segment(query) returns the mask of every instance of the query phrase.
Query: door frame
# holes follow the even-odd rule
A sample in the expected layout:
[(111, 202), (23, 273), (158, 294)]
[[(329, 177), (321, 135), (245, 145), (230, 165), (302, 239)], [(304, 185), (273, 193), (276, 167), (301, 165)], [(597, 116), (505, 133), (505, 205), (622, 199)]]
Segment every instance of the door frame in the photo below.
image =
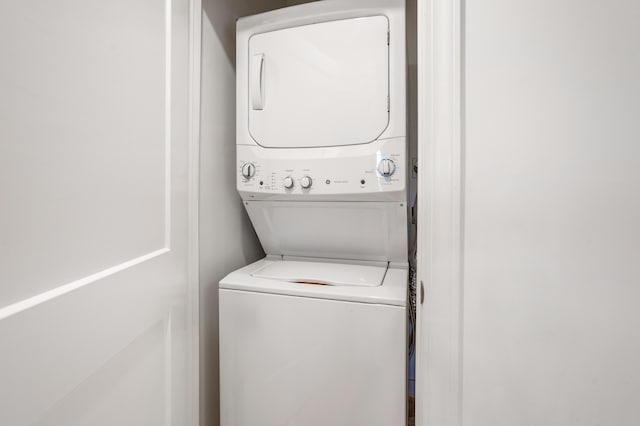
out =
[(187, 417), (189, 425), (196, 426), (200, 424), (200, 349), (199, 334), (200, 330), (199, 315), (199, 209), (200, 117), (201, 91), (201, 54), (202, 32), (202, 0), (189, 0), (189, 92), (188, 119), (189, 123), (188, 134), (188, 214), (187, 281), (188, 334), (187, 339), (188, 348), (187, 359), (188, 364), (187, 391)]
[(463, 87), (463, 0), (417, 0), (418, 69), (418, 202), (420, 208), (418, 216), (417, 276), (418, 282), (416, 384), (416, 426), (460, 426), (463, 420), (462, 409), (463, 286), (464, 178)]

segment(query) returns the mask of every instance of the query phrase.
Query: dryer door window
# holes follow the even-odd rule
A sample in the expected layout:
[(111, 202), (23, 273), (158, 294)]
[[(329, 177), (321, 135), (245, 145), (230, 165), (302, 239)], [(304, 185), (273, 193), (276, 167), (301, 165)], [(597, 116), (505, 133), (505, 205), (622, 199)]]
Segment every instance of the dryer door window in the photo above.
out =
[(249, 42), (249, 128), (252, 138), (263, 147), (286, 148), (336, 146), (368, 143), (375, 140), (383, 133), (389, 122), (388, 99), (389, 92), (388, 21), (383, 15), (312, 24), (253, 35)]

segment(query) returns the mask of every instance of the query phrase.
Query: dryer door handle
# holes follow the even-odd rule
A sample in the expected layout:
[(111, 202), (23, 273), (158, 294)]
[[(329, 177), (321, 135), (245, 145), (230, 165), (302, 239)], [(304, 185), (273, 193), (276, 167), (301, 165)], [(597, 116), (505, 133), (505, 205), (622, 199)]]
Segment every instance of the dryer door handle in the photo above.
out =
[(252, 109), (257, 110), (264, 110), (264, 54), (254, 54), (251, 59), (251, 68), (250, 89)]

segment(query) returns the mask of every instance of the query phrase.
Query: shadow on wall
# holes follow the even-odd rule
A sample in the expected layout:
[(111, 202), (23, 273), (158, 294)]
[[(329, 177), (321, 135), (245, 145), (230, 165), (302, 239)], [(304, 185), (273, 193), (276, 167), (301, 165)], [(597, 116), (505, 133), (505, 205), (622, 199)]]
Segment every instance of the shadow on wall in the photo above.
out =
[(218, 37), (226, 52), (228, 58), (235, 70), (235, 22), (239, 17), (252, 15), (296, 4), (305, 3), (309, 1), (262, 0), (203, 0), (202, 4), (204, 14), (213, 27)]
[(264, 255), (236, 190), (235, 179), (237, 170), (235, 165), (235, 30), (237, 18), (287, 6), (284, 0), (203, 0), (202, 35), (201, 126), (200, 157), (200, 297), (201, 426), (219, 426), (218, 357), (218, 281), (231, 271), (258, 259)]

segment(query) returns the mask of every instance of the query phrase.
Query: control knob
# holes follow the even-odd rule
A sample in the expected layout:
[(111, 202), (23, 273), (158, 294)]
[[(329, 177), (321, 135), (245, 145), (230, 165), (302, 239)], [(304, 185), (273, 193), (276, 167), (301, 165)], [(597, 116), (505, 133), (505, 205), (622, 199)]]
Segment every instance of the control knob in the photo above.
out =
[(241, 168), (241, 172), (243, 176), (245, 179), (249, 179), (254, 176), (255, 172), (255, 166), (254, 164), (249, 162), (250, 163), (244, 163)]
[(307, 176), (304, 176), (300, 181), (301, 188), (308, 189), (312, 186), (312, 181), (311, 177)]
[(396, 166), (394, 161), (390, 159), (386, 158), (382, 158), (384, 159), (381, 159), (378, 165), (377, 169), (380, 175), (384, 177), (389, 177), (393, 175), (396, 169)]
[(283, 179), (283, 184), (285, 188), (289, 189), (293, 188), (294, 184), (294, 183), (293, 179), (289, 176), (288, 176)]

